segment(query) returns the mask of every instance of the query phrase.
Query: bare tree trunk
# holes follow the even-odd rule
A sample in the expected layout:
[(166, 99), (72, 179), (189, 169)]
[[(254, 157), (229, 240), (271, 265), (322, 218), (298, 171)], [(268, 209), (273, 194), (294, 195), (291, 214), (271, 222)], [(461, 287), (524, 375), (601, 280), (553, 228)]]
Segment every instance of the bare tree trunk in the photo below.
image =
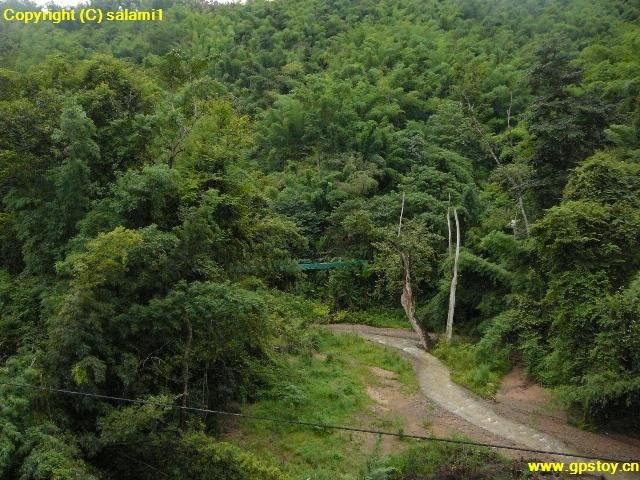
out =
[(452, 232), (451, 228), (450, 211), (450, 193), (449, 195), (449, 205), (447, 211), (447, 215), (448, 237), (448, 252), (449, 258), (451, 257), (453, 252), (452, 249)]
[(402, 222), (403, 218), (403, 214), (405, 202), (405, 194), (403, 191), (402, 200), (401, 209), (399, 221), (398, 230), (398, 237), (400, 236), (401, 232)]
[[(494, 160), (498, 167), (502, 167), (503, 166), (499, 158), (490, 144), (485, 135), (484, 130), (475, 116), (473, 106), (467, 98), (467, 107), (471, 116), (473, 127), (485, 148)], [(517, 204), (521, 212), (523, 219), (527, 236), (529, 236), (529, 224), (524, 205), (523, 196), (523, 189), (513, 176), (505, 172), (506, 175), (513, 189), (517, 199)], [(510, 130), (511, 107), (510, 105), (508, 112), (508, 124)]]
[(193, 331), (191, 322), (187, 317), (186, 319), (187, 334), (183, 361), (182, 378), (183, 382), (182, 403), (182, 407), (180, 414), (180, 423), (182, 428), (184, 428), (185, 412), (185, 408), (187, 407), (189, 378), (189, 360), (193, 335)]
[(430, 345), (430, 340), (423, 330), (415, 315), (415, 304), (412, 291), (410, 271), (410, 263), (409, 256), (403, 252), (400, 253), (402, 261), (404, 277), (403, 286), (403, 291), (401, 297), (401, 303), (410, 322), (414, 330), (420, 338), (421, 344), (426, 350)]
[(453, 327), (453, 321), (455, 306), (455, 300), (457, 281), (458, 262), (460, 251), (460, 226), (456, 208), (453, 209), (456, 227), (456, 247), (452, 277), (450, 290), (449, 303), (449, 307), (446, 328), (446, 341), (450, 342), (452, 337)]
[[(414, 331), (418, 334), (422, 345), (425, 349), (429, 348), (430, 344), (429, 338), (422, 329), (415, 315), (415, 303), (412, 290), (411, 279), (411, 268), (409, 255), (401, 251), (400, 252), (403, 268), (403, 289), (401, 297), (401, 303), (410, 322)], [(401, 231), (405, 199), (405, 195), (403, 191), (401, 211), (399, 220), (398, 231), (398, 237), (400, 237)]]
[(517, 190), (517, 198), (518, 204), (520, 208), (523, 219), (523, 220), (525, 227), (526, 235), (529, 236), (530, 230), (528, 219), (526, 213), (524, 206), (523, 200), (523, 196), (521, 190)]
[(193, 115), (190, 116), (191, 123), (182, 126), (179, 137), (176, 139), (169, 149), (170, 153), (169, 152), (168, 165), (170, 168), (174, 168), (174, 163), (178, 155), (184, 151), (184, 143), (187, 138), (195, 126), (201, 115), (198, 108), (198, 104), (195, 104), (194, 107)]

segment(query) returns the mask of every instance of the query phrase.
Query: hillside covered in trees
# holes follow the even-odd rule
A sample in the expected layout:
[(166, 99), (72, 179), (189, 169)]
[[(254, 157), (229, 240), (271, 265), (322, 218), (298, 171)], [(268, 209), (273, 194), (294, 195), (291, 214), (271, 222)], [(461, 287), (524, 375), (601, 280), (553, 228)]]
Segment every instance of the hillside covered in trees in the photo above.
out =
[[(425, 331), (443, 333), (448, 313), (453, 263), (451, 224), (455, 208), (461, 234), (453, 332), (484, 380), (521, 364), (532, 379), (552, 389), (583, 425), (639, 434), (640, 423), (640, 4), (625, 0), (249, 0), (246, 4), (218, 5), (162, 0), (146, 3), (93, 0), (98, 8), (163, 8), (163, 22), (23, 24), (0, 21), (0, 479), (157, 479), (157, 467), (171, 478), (282, 479), (288, 476), (270, 463), (218, 438), (220, 418), (172, 408), (167, 405), (236, 410), (278, 390), (281, 379), (296, 373), (285, 355), (311, 355), (319, 340), (310, 325), (326, 318), (398, 309), (406, 275), (410, 276), (417, 320)], [(118, 404), (104, 398), (63, 396), (17, 384), (144, 400), (144, 404)], [(304, 273), (297, 263), (343, 261), (346, 268)], [(0, 1), (1, 9), (34, 10), (36, 4)]]

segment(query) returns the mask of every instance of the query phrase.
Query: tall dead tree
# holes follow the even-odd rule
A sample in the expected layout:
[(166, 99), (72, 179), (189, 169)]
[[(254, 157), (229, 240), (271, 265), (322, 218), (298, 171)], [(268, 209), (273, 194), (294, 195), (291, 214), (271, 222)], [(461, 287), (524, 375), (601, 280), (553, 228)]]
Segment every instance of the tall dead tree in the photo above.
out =
[(399, 221), (398, 230), (398, 237), (400, 236), (402, 224), (403, 216), (405, 201), (405, 194), (403, 191), (402, 200), (401, 209)]
[[(428, 336), (423, 330), (417, 319), (415, 312), (415, 302), (412, 289), (411, 276), (411, 263), (409, 254), (403, 251), (400, 246), (400, 253), (403, 269), (403, 288), (401, 296), (401, 304), (409, 321), (413, 329), (419, 336), (421, 345), (426, 349), (430, 347), (430, 340)], [(401, 211), (398, 227), (398, 237), (400, 237), (404, 210), (405, 196), (403, 192)]]
[[(446, 327), (446, 341), (450, 342), (452, 337), (453, 327), (453, 320), (455, 308), (456, 298), (457, 275), (458, 271), (458, 263), (460, 251), (461, 238), (460, 237), (460, 226), (456, 207), (453, 208), (453, 212), (455, 220), (456, 230), (456, 246), (450, 290), (449, 301), (449, 306)], [(450, 225), (450, 216), (451, 208), (449, 208), (447, 212), (447, 220)]]
[(447, 216), (448, 238), (448, 253), (449, 257), (451, 257), (453, 252), (452, 251), (452, 236), (451, 223), (449, 211), (450, 209), (451, 198), (451, 194), (449, 194), (448, 208), (447, 212)]
[[(170, 168), (173, 168), (176, 159), (185, 149), (185, 142), (193, 130), (203, 114), (203, 110), (199, 108), (199, 104), (195, 103), (193, 106), (193, 111), (187, 119), (182, 118), (182, 123), (178, 122), (171, 131), (179, 132), (178, 133), (177, 137), (173, 139), (167, 147), (167, 163)], [(175, 105), (171, 105), (171, 112), (181, 117)]]
[[(502, 169), (506, 176), (516, 196), (516, 201), (522, 216), (527, 237), (529, 235), (529, 224), (523, 199), (524, 195), (524, 187), (518, 180), (505, 169), (503, 165), (491, 144), (488, 140), (482, 126), (475, 115), (474, 107), (469, 98), (465, 96), (469, 113), (473, 128), (478, 136), (483, 146), (491, 156), (498, 167)], [(511, 130), (511, 102), (507, 114), (507, 118), (509, 133)], [(512, 95), (511, 100), (512, 103)]]

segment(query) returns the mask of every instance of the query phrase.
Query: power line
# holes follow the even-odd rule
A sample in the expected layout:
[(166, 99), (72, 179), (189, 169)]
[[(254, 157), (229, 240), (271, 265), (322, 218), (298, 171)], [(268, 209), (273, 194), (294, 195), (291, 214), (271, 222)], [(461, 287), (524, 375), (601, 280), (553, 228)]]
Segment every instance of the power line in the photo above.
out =
[(0, 382), (0, 385), (37, 390), (60, 394), (81, 396), (99, 399), (123, 402), (132, 404), (151, 405), (168, 408), (226, 416), (237, 417), (260, 421), (266, 421), (275, 423), (307, 426), (319, 428), (365, 433), (420, 440), (500, 449), (567, 457), (614, 462), (629, 462), (633, 459), (625, 459), (600, 457), (563, 452), (533, 449), (511, 446), (439, 437), (408, 434), (339, 425), (323, 424), (311, 422), (253, 415), (187, 406), (144, 400), (98, 394), (65, 389), (7, 382)]

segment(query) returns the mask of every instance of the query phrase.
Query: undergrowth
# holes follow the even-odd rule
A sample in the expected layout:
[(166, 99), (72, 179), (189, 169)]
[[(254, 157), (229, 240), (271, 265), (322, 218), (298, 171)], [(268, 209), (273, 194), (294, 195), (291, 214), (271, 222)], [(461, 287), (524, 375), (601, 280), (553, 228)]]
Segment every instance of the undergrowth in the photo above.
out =
[(388, 465), (396, 469), (400, 472), (394, 476), (389, 476), (387, 480), (416, 480), (420, 479), (439, 480), (464, 479), (485, 480), (509, 480), (521, 478), (520, 468), (517, 464), (488, 449), (462, 445), (425, 443), (417, 443), (397, 456), (391, 458)]
[(409, 441), (409, 446), (400, 453), (388, 456), (381, 456), (378, 447), (367, 460), (359, 478), (361, 480), (512, 480), (522, 478), (523, 464), (505, 458), (489, 449), (462, 445), (429, 442)]
[[(488, 480), (513, 480), (521, 478), (521, 466), (487, 449), (405, 439), (396, 453), (384, 456), (380, 454), (380, 437), (375, 448), (367, 435), (309, 426), (289, 425), (244, 419), (233, 427), (228, 439), (276, 465), (293, 480), (451, 480), (465, 479)], [(368, 426), (401, 433), (404, 429), (403, 421), (391, 415), (372, 417), (370, 408), (372, 401), (366, 391), (367, 385), (375, 385), (377, 380), (370, 370), (372, 366), (392, 371), (408, 393), (417, 391), (418, 385), (411, 364), (395, 351), (368, 342), (353, 334), (336, 334), (320, 328), (306, 330), (306, 348), (287, 355), (269, 388), (263, 391), (258, 400), (244, 409), (247, 414), (332, 425)], [(438, 345), (438, 352), (456, 365), (457, 371), (466, 375), (467, 386), (476, 385), (474, 391), (487, 393), (493, 384), (490, 379), (495, 378), (495, 386), (508, 367), (506, 360), (495, 363), (488, 377), (473, 378), (473, 359), (477, 356), (472, 345)]]
[(329, 319), (330, 323), (345, 323), (367, 325), (375, 327), (390, 328), (410, 328), (410, 325), (402, 309), (387, 309), (377, 308), (379, 309), (357, 310), (345, 310), (334, 313)]
[(490, 356), (481, 351), (477, 345), (467, 343), (451, 344), (441, 341), (432, 352), (450, 368), (452, 380), (481, 396), (487, 398), (492, 396), (498, 391), (502, 377), (511, 370), (506, 349)]
[[(372, 401), (366, 393), (366, 386), (377, 382), (371, 371), (371, 365), (394, 372), (399, 382), (410, 392), (417, 391), (417, 383), (411, 364), (395, 352), (367, 342), (354, 335), (333, 333), (320, 329), (313, 329), (311, 342), (315, 348), (288, 355), (270, 388), (262, 392), (258, 401), (242, 410), (247, 414), (326, 424), (359, 425), (373, 420), (377, 426), (385, 419), (368, 417)], [(272, 460), (294, 479), (309, 480), (356, 480), (367, 455), (364, 435), (319, 428), (244, 420), (229, 435), (231, 441)], [(403, 425), (387, 419), (386, 425), (401, 432)]]

